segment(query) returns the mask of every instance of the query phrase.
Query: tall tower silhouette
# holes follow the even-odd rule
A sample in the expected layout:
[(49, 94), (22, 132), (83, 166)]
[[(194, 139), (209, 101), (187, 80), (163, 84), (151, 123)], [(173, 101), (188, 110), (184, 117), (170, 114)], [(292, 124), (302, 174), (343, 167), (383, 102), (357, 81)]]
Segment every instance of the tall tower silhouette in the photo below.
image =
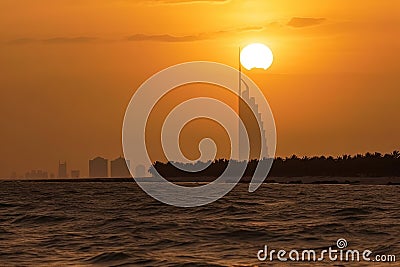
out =
[[(246, 128), (247, 134), (239, 130), (239, 158), (238, 156), (239, 161), (257, 159), (261, 159), (268, 156), (268, 152), (266, 141), (266, 136), (264, 126), (259, 108), (255, 98), (250, 96), (250, 89), (247, 83), (242, 77), (242, 68), (240, 60), (241, 47), (239, 49), (239, 102), (238, 106), (239, 120), (242, 120)], [(249, 144), (249, 155), (244, 150), (247, 137)], [(246, 86), (245, 90), (242, 90), (242, 84)]]
[(65, 161), (63, 162), (59, 161), (58, 172), (58, 177), (61, 178), (67, 178), (67, 162)]

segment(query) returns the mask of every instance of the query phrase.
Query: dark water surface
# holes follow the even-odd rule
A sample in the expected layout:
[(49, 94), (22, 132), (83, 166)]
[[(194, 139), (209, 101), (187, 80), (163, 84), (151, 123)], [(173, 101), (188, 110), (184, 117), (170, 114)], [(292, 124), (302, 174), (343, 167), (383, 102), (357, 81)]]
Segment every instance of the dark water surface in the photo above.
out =
[(0, 266), (293, 266), (349, 266), (347, 262), (288, 263), (258, 261), (256, 253), (266, 245), (272, 249), (298, 250), (327, 248), (335, 245), (338, 238), (347, 239), (349, 249), (370, 250), (377, 254), (397, 256), (397, 263), (353, 263), (354, 266), (400, 266), (400, 186), (290, 185), (264, 184), (254, 193), (248, 193), (246, 184), (238, 185), (232, 192), (217, 202), (199, 208), (177, 208), (157, 202), (141, 191), (135, 183), (60, 183), (0, 182)]

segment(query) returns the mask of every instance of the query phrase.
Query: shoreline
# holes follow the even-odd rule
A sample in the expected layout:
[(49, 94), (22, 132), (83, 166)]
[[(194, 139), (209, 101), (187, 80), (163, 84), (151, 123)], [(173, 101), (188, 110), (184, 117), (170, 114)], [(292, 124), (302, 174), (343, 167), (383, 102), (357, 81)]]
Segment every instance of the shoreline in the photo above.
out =
[[(359, 185), (400, 185), (400, 177), (317, 177), (307, 176), (305, 177), (269, 177), (263, 182), (266, 184), (336, 184)], [(122, 178), (60, 178), (38, 179), (22, 179), (0, 178), (0, 182), (28, 182), (32, 183), (36, 182), (41, 183), (119, 183), (134, 182), (136, 178), (142, 182), (155, 182), (152, 177), (138, 178), (120, 177)], [(173, 177), (167, 179), (171, 182), (178, 183), (208, 183), (214, 181), (216, 177), (202, 177), (198, 178), (188, 177)], [(252, 177), (244, 177), (239, 183), (250, 183)]]

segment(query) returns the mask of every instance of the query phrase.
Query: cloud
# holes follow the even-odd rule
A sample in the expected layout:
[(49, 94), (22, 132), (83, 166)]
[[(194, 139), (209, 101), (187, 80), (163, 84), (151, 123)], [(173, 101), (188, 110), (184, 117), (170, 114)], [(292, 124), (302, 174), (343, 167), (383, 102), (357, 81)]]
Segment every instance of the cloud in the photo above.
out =
[(259, 31), (263, 30), (263, 27), (250, 26), (252, 27), (245, 27), (233, 29), (210, 32), (200, 33), (195, 35), (191, 35), (177, 36), (166, 34), (155, 35), (139, 34), (135, 34), (130, 36), (125, 39), (128, 41), (147, 41), (170, 42), (189, 42), (205, 40), (216, 38), (231, 33), (237, 33), (251, 31)]
[(12, 40), (8, 42), (8, 44), (21, 45), (35, 43), (56, 44), (66, 44), (71, 43), (69, 44), (78, 43), (90, 43), (94, 42), (99, 41), (99, 39), (94, 37), (88, 37), (82, 36), (80, 37), (59, 37), (43, 39), (25, 38), (21, 38)]
[(324, 18), (305, 18), (295, 17), (291, 19), (287, 25), (293, 27), (298, 28), (305, 27), (314, 26), (318, 25), (322, 23), (327, 20)]
[(201, 37), (193, 35), (181, 36), (175, 36), (166, 34), (158, 35), (157, 35), (136, 34), (130, 36), (125, 40), (130, 41), (149, 41), (170, 42), (187, 42), (200, 40), (205, 39)]
[(153, 35), (149, 34), (138, 33), (119, 40), (108, 40), (95, 37), (82, 36), (78, 37), (57, 37), (40, 39), (30, 38), (21, 38), (12, 40), (7, 42), (7, 44), (14, 45), (41, 44), (47, 44), (51, 45), (62, 44), (74, 44), (97, 43), (106, 42), (125, 41), (136, 42), (143, 41), (166, 42), (168, 43), (191, 42), (214, 39), (227, 35), (232, 34), (253, 31), (262, 31), (265, 27), (255, 26), (246, 26), (248, 27), (233, 28), (229, 29), (210, 32), (205, 32), (197, 34), (178, 36), (173, 35), (169, 34), (157, 34)]

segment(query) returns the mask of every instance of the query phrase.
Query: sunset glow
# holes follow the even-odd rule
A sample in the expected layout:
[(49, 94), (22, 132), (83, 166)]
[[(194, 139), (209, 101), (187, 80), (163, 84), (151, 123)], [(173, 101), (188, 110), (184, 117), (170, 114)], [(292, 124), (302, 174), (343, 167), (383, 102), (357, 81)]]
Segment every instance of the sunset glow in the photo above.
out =
[(248, 45), (241, 50), (240, 59), (242, 65), (248, 70), (250, 70), (254, 68), (258, 68), (266, 70), (267, 69), (272, 65), (273, 61), (273, 54), (269, 47), (263, 44), (257, 43), (256, 43)]
[[(142, 83), (160, 70), (179, 63), (199, 60), (219, 62), (238, 68), (238, 48), (253, 43), (264, 43), (273, 51), (274, 62), (267, 71), (256, 69), (242, 69), (263, 91), (271, 106), (277, 123), (279, 144), (277, 148), (277, 156), (304, 155), (335, 155), (363, 153), (370, 151), (390, 152), (398, 146), (400, 92), (398, 75), (400, 67), (398, 30), (400, 26), (400, 1), (336, 1), (329, 5), (322, 1), (313, 0), (284, 2), (276, 0), (266, 1), (143, 1), (114, 1), (108, 0), (62, 1), (40, 0), (36, 1), (4, 0), (0, 3), (0, 85), (2, 140), (1, 176), (8, 176), (14, 171), (21, 176), (28, 170), (42, 168), (54, 173), (59, 160), (65, 160), (88, 175), (86, 160), (99, 155), (110, 158), (121, 155), (121, 125), (128, 101)], [(194, 89), (181, 94), (185, 99), (194, 93)], [(258, 66), (257, 62), (246, 62), (244, 66)], [(225, 94), (220, 97), (227, 102), (231, 99)]]

